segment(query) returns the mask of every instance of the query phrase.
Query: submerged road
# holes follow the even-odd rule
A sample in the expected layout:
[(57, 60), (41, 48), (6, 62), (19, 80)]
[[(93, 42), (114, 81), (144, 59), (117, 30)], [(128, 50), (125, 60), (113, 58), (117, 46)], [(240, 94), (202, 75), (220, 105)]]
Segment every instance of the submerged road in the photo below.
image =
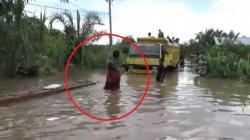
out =
[[(153, 76), (148, 94), (140, 108), (130, 116), (124, 119), (113, 122), (108, 122), (96, 121), (80, 114), (69, 100), (66, 93), (46, 97), (0, 107), (0, 139), (3, 140), (101, 140), (201, 140), (249, 140), (250, 136), (250, 88), (249, 84), (238, 81), (202, 78), (193, 73), (189, 67), (185, 67), (184, 71), (179, 72), (167, 73), (164, 84), (157, 84)], [(102, 88), (106, 77), (105, 72), (99, 72), (81, 73), (76, 73), (74, 77), (79, 79), (95, 81), (101, 81), (98, 85), (72, 91), (72, 95), (79, 105), (90, 113), (98, 117), (116, 117), (128, 112), (137, 104), (143, 94), (147, 78), (142, 75), (123, 75), (121, 83), (121, 92), (116, 94), (105, 92)], [(9, 93), (20, 90), (38, 87), (46, 83), (43, 79), (26, 79), (20, 82), (8, 80), (1, 80), (0, 85), (0, 92), (5, 93)], [(44, 80), (47, 81), (61, 81), (63, 77), (51, 77)]]

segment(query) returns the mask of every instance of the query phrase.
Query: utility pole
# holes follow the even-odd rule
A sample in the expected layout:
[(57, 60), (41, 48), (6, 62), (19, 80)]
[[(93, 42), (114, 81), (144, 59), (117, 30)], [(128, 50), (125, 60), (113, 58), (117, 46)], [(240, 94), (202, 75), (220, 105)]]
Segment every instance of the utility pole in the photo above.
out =
[(81, 37), (80, 36), (80, 14), (78, 10), (77, 11), (77, 38)]
[[(107, 3), (108, 1), (109, 7), (109, 22), (110, 30), (110, 34), (112, 34), (112, 22), (111, 9), (111, 3), (114, 1), (112, 0), (106, 0)], [(112, 36), (109, 36), (109, 45), (112, 46)]]

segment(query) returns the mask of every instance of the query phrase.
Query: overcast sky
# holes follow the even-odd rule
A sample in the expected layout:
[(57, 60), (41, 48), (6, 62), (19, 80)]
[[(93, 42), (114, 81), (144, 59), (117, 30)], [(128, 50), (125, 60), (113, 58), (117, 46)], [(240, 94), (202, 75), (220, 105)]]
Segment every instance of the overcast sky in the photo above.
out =
[[(236, 32), (240, 32), (242, 37), (243, 35), (250, 36), (250, 20), (249, 16), (250, 10), (249, 6), (250, 4), (250, 0), (114, 0), (112, 4), (113, 29), (113, 33), (124, 36), (129, 35), (133, 35), (134, 37), (143, 36), (147, 36), (147, 32), (151, 32), (155, 37), (157, 34), (160, 28), (166, 35), (178, 37), (183, 41), (187, 41), (195, 36), (196, 32), (203, 31), (207, 28), (218, 28), (228, 32), (232, 29)], [(104, 26), (99, 28), (109, 31), (108, 13), (108, 5), (105, 0), (70, 0), (75, 4), (79, 6), (77, 7), (72, 4), (68, 4), (60, 3), (59, 0), (36, 0), (31, 3), (42, 5), (52, 6), (54, 7), (72, 9), (73, 14), (80, 7), (89, 11), (94, 10), (100, 13), (103, 20)], [(29, 5), (24, 8), (28, 11), (34, 12), (37, 14), (45, 9)], [(47, 16), (54, 12), (60, 12), (60, 10), (55, 10), (47, 8)], [(84, 15), (85, 11), (80, 9), (82, 15)], [(55, 25), (59, 27), (59, 24)]]

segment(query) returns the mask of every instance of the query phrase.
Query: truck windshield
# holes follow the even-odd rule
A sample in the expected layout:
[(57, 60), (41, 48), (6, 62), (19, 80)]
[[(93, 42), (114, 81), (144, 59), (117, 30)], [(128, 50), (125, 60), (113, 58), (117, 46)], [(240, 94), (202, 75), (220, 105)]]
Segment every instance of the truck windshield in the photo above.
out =
[[(161, 49), (159, 45), (138, 45), (139, 49), (143, 52), (146, 57), (155, 57), (159, 58), (160, 56), (160, 49)], [(140, 53), (132, 46), (131, 47), (130, 51), (129, 56), (132, 56), (137, 57), (135, 56), (141, 57)]]

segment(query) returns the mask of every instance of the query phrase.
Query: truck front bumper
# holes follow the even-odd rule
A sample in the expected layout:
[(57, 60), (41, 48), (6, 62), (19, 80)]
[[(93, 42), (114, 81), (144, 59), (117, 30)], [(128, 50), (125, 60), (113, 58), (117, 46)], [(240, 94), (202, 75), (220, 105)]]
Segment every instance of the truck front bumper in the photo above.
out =
[[(134, 69), (128, 69), (128, 73), (141, 74), (147, 74), (147, 71), (146, 70)], [(149, 70), (149, 73), (152, 74), (157, 74), (157, 70)]]

